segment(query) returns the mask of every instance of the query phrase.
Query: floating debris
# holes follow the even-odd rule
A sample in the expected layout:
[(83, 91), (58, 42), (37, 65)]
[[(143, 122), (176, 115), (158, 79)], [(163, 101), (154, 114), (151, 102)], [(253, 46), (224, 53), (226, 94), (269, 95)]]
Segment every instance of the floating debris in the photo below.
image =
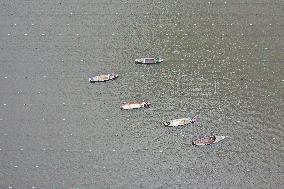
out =
[(197, 116), (192, 117), (194, 118), (183, 118), (171, 120), (170, 122), (166, 122), (163, 124), (167, 127), (172, 127), (183, 126), (194, 123), (197, 121)]
[(162, 63), (164, 60), (161, 58), (142, 58), (138, 59), (135, 59), (135, 63), (140, 64), (151, 64)]
[(118, 76), (118, 74), (110, 73), (112, 74), (102, 75), (91, 77), (90, 76), (89, 80), (91, 83), (94, 82), (102, 82), (110, 80), (113, 80), (117, 78)]
[(204, 137), (193, 140), (192, 143), (194, 145), (209, 145), (217, 143), (226, 138), (226, 136), (219, 136), (211, 135), (209, 136), (204, 136)]
[(149, 108), (151, 104), (148, 102), (130, 102), (126, 103), (123, 103), (120, 108), (120, 109), (125, 110), (133, 109), (144, 108)]

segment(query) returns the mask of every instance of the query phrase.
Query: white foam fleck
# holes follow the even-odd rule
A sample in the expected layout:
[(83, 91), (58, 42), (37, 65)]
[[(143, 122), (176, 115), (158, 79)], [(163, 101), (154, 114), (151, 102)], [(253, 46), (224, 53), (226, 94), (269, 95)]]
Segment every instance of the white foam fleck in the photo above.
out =
[(8, 104), (3, 104), (5, 106)]
[(26, 33), (23, 35), (27, 36), (29, 34)]
[(189, 34), (184, 34), (186, 36)]
[(85, 60), (82, 59), (79, 61), (83, 62)]
[(17, 168), (19, 166), (16, 165), (13, 167)]
[(114, 148), (112, 151), (116, 151)]
[(108, 119), (104, 119), (107, 121), (108, 121)]
[(43, 78), (46, 78), (48, 76), (44, 75)]
[(161, 153), (164, 151), (162, 150), (158, 151)]
[(8, 37), (9, 36), (12, 34), (8, 33)]
[(37, 165), (34, 167), (38, 168), (40, 166)]
[(61, 119), (64, 121), (67, 119), (65, 118)]
[(41, 36), (45, 36), (44, 32), (43, 34), (42, 32)]
[(31, 25), (34, 26), (33, 22)]
[(118, 15), (120, 13), (117, 12), (114, 14)]
[(251, 26), (254, 25), (250, 23), (249, 25)]
[(1, 147), (0, 150), (1, 151), (2, 151)]
[(183, 61), (185, 59), (180, 59)]
[(9, 77), (6, 76), (3, 78), (7, 79)]
[(70, 133), (71, 136), (74, 134)]
[(1, 121), (4, 119), (0, 118), (0, 122)]
[(10, 186), (7, 188), (11, 189), (13, 187)]
[(15, 26), (18, 24), (14, 23), (14, 27)]

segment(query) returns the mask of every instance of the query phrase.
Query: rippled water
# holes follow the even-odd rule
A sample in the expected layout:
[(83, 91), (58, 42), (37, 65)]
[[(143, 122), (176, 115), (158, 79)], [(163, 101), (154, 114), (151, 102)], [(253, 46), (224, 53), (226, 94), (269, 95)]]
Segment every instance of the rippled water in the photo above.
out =
[[(181, 188), (282, 188), (283, 182), (284, 90), (284, 77), (283, 2), (278, 0), (219, 1), (187, 0), (163, 1), (111, 0), (105, 1), (73, 0), (65, 1), (5, 0), (0, 3), (1, 24), (0, 37), (0, 88), (0, 149), (1, 171), (0, 188)], [(193, 147), (190, 142), (196, 137), (211, 133), (230, 136), (219, 144), (201, 147)], [(174, 128), (163, 127), (163, 122), (177, 118), (198, 115), (199, 123), (190, 126)], [(152, 103), (151, 108), (131, 111), (122, 111), (118, 108), (122, 102), (146, 100)], [(88, 77), (109, 72), (119, 73), (120, 77), (113, 82), (88, 84)], [(135, 65), (133, 59), (147, 56), (160, 57), (166, 61), (158, 65)]]

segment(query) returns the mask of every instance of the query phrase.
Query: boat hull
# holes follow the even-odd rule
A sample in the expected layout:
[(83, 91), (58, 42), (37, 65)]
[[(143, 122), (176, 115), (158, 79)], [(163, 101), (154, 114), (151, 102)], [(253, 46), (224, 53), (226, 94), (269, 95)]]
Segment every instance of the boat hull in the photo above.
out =
[(159, 58), (141, 58), (139, 59), (135, 59), (135, 63), (138, 64), (156, 64), (164, 62), (163, 61), (163, 59)]
[(103, 82), (116, 79), (118, 76), (117, 74), (108, 74), (106, 75), (102, 75), (91, 77), (90, 76), (89, 81), (90, 83), (99, 82)]
[(197, 121), (197, 116), (196, 116), (192, 118), (183, 118), (171, 120), (170, 122), (166, 122), (163, 124), (167, 127), (172, 127), (183, 126), (191, 124)]
[(221, 141), (227, 137), (225, 136), (217, 136), (211, 135), (213, 136), (205, 136), (201, 138), (196, 139), (192, 141), (192, 144), (197, 146), (201, 146), (215, 144)]
[(121, 105), (120, 109), (124, 110), (137, 109), (142, 108), (146, 108), (150, 107), (150, 103), (148, 102), (128, 102), (130, 103), (125, 103)]

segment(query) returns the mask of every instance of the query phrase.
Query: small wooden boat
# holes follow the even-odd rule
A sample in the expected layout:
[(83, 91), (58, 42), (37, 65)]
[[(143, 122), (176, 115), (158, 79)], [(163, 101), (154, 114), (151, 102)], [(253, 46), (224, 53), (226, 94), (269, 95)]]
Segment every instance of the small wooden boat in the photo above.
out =
[(209, 135), (211, 136), (206, 136), (193, 140), (192, 143), (193, 145), (197, 145), (199, 146), (204, 145), (208, 145), (215, 144), (226, 138), (226, 136), (221, 136)]
[(183, 118), (171, 120), (170, 122), (166, 122), (163, 124), (167, 127), (172, 127), (183, 126), (194, 123), (197, 121), (197, 116), (192, 117), (194, 118)]
[(133, 109), (144, 108), (148, 108), (150, 107), (150, 103), (148, 102), (129, 102), (127, 103), (123, 103), (120, 108), (120, 109), (125, 110)]
[(110, 80), (113, 80), (117, 78), (118, 76), (118, 74), (110, 73), (112, 74), (102, 75), (91, 77), (89, 78), (89, 82), (102, 82)]
[(140, 64), (155, 64), (163, 62), (163, 59), (161, 58), (142, 58), (138, 59), (135, 59), (135, 63)]

